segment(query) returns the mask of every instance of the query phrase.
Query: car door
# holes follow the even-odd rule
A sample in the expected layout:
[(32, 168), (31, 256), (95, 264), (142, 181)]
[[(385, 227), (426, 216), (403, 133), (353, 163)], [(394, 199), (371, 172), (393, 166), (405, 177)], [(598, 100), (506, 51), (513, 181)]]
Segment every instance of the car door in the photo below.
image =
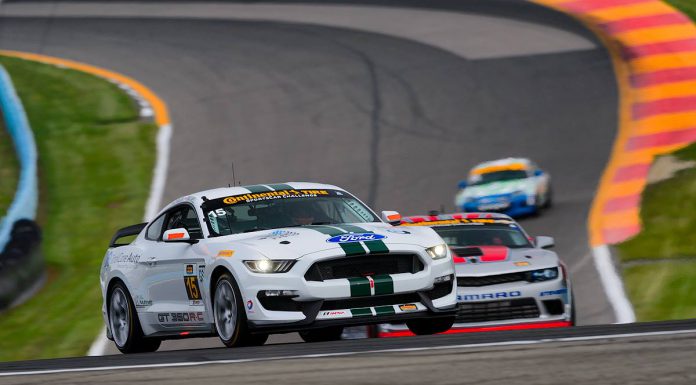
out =
[(203, 235), (195, 209), (190, 204), (182, 204), (167, 211), (157, 238), (153, 246), (149, 248), (145, 256), (148, 283), (147, 287), (148, 297), (153, 301), (150, 309), (152, 326), (160, 331), (173, 330), (189, 330), (204, 327), (207, 319), (204, 304), (202, 287), (204, 276), (205, 260), (203, 256), (198, 253), (198, 245), (185, 242), (166, 242), (161, 238), (164, 232), (171, 229), (184, 228), (188, 231), (191, 239), (202, 239)]

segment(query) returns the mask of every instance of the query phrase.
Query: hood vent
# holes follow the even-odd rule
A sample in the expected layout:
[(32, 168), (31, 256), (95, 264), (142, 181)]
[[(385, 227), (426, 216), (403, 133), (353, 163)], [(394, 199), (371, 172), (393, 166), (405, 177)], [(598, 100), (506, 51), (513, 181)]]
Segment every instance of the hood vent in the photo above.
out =
[(457, 256), (462, 257), (467, 257), (484, 256), (483, 252), (480, 248), (476, 247), (461, 247), (457, 248), (452, 249)]

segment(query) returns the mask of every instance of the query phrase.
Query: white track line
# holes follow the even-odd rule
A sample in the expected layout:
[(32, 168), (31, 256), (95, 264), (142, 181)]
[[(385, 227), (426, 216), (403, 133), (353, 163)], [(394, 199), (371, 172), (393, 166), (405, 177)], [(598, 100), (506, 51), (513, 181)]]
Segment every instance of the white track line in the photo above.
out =
[(636, 321), (635, 312), (627, 296), (621, 279), (616, 269), (608, 245), (601, 245), (592, 248), (592, 252), (597, 270), (606, 295), (615, 312), (616, 323), (632, 323)]
[(686, 330), (663, 331), (590, 336), (555, 338), (487, 343), (426, 347), (401, 348), (346, 352), (311, 354), (242, 359), (218, 360), (199, 362), (178, 362), (170, 363), (111, 366), (77, 368), (23, 371), (0, 373), (0, 377), (49, 374), (80, 372), (88, 372), (117, 370), (199, 366), (221, 364), (227, 364), (295, 359), (321, 358), (370, 354), (411, 352), (437, 350), (474, 348), (542, 344), (561, 342), (572, 342), (640, 337), (686, 334), (696, 333), (696, 329), (688, 329)]

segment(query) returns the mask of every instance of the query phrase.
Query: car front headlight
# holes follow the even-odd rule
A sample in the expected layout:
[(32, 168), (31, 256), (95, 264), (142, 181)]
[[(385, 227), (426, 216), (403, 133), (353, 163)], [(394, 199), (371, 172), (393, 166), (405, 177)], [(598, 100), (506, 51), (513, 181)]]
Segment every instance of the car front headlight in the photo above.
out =
[(261, 259), (259, 260), (247, 260), (243, 261), (243, 262), (249, 270), (255, 273), (284, 273), (290, 270), (296, 261), (294, 260), (279, 260)]
[(447, 257), (448, 253), (448, 248), (446, 244), (441, 244), (426, 249), (426, 252), (430, 255), (433, 260), (436, 260), (441, 259)]
[(542, 269), (527, 272), (527, 281), (532, 282), (538, 282), (556, 279), (558, 276), (558, 267)]

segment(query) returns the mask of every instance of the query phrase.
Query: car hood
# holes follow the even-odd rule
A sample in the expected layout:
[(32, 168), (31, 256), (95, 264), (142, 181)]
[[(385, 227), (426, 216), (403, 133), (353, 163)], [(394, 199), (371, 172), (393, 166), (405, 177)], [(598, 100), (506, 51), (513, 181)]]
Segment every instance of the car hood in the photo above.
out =
[[(336, 237), (319, 231), (323, 227), (337, 228), (334, 226), (301, 226), (259, 231), (216, 238), (216, 243), (224, 244), (237, 252), (247, 254), (250, 258), (254, 253), (273, 259), (297, 259), (309, 254), (335, 249), (339, 255), (343, 250)], [(430, 228), (411, 228), (405, 229), (387, 224), (374, 222), (376, 223), (358, 223), (349, 225), (354, 226), (365, 231), (358, 231), (354, 229), (353, 235), (365, 233), (373, 234), (389, 248), (390, 245), (413, 245), (423, 247), (429, 247), (443, 243), (440, 237)], [(346, 230), (345, 235), (351, 235)]]
[(555, 267), (559, 265), (559, 260), (557, 255), (553, 251), (536, 248), (509, 248), (502, 246), (471, 246), (467, 247), (456, 247), (452, 248), (457, 276), (482, 276), (496, 274), (501, 274)]
[(526, 179), (523, 179), (506, 181), (494, 182), (481, 185), (471, 186), (466, 188), (463, 193), (466, 198), (476, 198), (486, 196), (502, 194), (509, 194), (518, 191), (522, 191), (526, 192), (535, 185), (531, 178)]

